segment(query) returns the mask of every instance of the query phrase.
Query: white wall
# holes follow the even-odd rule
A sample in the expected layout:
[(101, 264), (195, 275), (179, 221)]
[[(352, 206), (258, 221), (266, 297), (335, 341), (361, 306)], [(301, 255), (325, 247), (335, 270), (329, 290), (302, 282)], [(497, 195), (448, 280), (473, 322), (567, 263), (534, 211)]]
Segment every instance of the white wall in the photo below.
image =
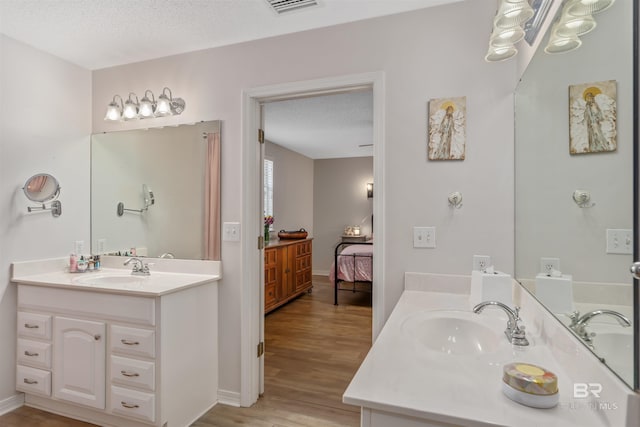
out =
[[(91, 128), (91, 72), (39, 51), (0, 34), (0, 291), (0, 404), (15, 395), (16, 294), (14, 285), (9, 283), (11, 262), (32, 259), (67, 256), (72, 249), (74, 240), (83, 240), (89, 245), (89, 136)], [(61, 187), (62, 216), (55, 218), (49, 213), (26, 213), (30, 202), (23, 196), (21, 188), (30, 176), (41, 172), (50, 173), (59, 180)]]
[[(222, 149), (222, 221), (239, 221), (242, 211), (241, 90), (272, 84), (375, 71), (385, 71), (385, 96), (386, 182), (375, 185), (385, 191), (387, 202), (383, 218), (386, 230), (385, 287), (385, 317), (389, 314), (403, 290), (403, 272), (408, 271), (443, 273), (469, 273), (473, 254), (491, 254), (498, 268), (510, 272), (513, 268), (513, 98), (516, 69), (514, 62), (488, 64), (484, 60), (491, 21), (495, 12), (495, 0), (473, 0), (434, 8), (170, 57), (96, 71), (93, 76), (93, 132), (146, 126), (150, 123), (106, 123), (102, 120), (105, 108), (115, 93), (142, 92), (146, 89), (157, 91), (166, 86), (188, 103), (182, 116), (154, 120), (157, 125), (215, 119), (223, 120)], [(222, 242), (224, 277), (220, 285), (220, 385), (223, 390), (237, 392), (240, 386), (240, 314), (242, 267), (240, 243)], [(429, 98), (467, 96), (467, 156), (463, 162), (426, 161), (426, 111)], [(415, 224), (437, 226), (438, 248), (429, 250), (412, 248), (412, 228)], [(464, 194), (464, 207), (454, 212), (447, 206), (447, 196), (454, 190)]]
[(274, 162), (274, 198), (273, 203), (274, 217), (273, 234), (276, 239), (278, 230), (298, 230), (303, 227), (308, 233), (310, 237), (314, 237), (313, 208), (314, 168), (314, 161), (307, 157), (270, 142), (265, 143), (265, 157)]
[(373, 157), (356, 157), (352, 158), (320, 159), (314, 161), (314, 237), (313, 266), (314, 274), (328, 274), (332, 263), (335, 247), (339, 242), (346, 226), (351, 225), (360, 225), (362, 235), (372, 235), (371, 218), (373, 210), (373, 199), (367, 198), (366, 183), (373, 183)]

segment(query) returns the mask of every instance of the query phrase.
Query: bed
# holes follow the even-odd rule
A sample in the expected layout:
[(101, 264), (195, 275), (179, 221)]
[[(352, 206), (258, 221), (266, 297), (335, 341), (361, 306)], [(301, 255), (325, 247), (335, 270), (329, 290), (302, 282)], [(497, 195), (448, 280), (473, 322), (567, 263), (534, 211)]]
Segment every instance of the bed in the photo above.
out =
[[(334, 288), (334, 305), (338, 305), (338, 291), (341, 290), (357, 291), (356, 284), (368, 284), (370, 293), (373, 280), (373, 242), (354, 243), (342, 242), (337, 245), (334, 252), (334, 261), (329, 274), (329, 278)], [(350, 286), (341, 286), (341, 283), (350, 283)]]

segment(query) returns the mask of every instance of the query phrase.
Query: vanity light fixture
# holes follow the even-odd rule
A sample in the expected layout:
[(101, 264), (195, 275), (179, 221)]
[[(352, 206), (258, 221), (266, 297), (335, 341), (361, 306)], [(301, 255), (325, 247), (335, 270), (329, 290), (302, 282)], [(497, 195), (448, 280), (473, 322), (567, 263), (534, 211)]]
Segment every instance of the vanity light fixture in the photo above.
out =
[[(127, 100), (124, 104), (122, 99), (119, 95), (115, 95), (112, 101), (108, 106), (105, 118), (106, 121), (115, 121), (141, 119), (157, 117), (162, 117), (174, 115), (179, 115), (184, 111), (186, 103), (182, 98), (174, 98), (170, 89), (166, 86), (156, 101), (154, 94), (150, 90), (146, 90), (143, 98), (139, 101), (137, 95), (131, 91)], [(118, 99), (120, 103), (118, 106)]]
[[(139, 108), (139, 116), (141, 119), (154, 117), (156, 102), (154, 94), (150, 90), (146, 90), (144, 96), (140, 101)], [(151, 93), (151, 99), (146, 95)]]
[(554, 24), (547, 45), (544, 49), (546, 53), (553, 54), (570, 52), (580, 47), (582, 43), (579, 37), (592, 31), (596, 26), (596, 22), (592, 15), (603, 11), (612, 6), (615, 0), (568, 0), (564, 5), (558, 22)]
[(517, 50), (514, 45), (523, 39), (525, 33), (523, 27), (536, 13), (527, 0), (499, 0), (498, 9), (495, 17), (493, 21), (493, 27), (489, 43), (489, 48), (485, 58), (486, 61), (491, 62), (503, 61), (517, 55)]
[[(123, 103), (122, 98), (118, 95), (114, 95), (112, 102), (108, 104), (108, 105), (104, 121), (105, 120), (110, 121), (117, 121), (121, 119), (122, 112), (124, 107), (123, 108)], [(116, 102), (116, 98), (120, 100), (120, 105)]]
[[(138, 117), (139, 104), (138, 97), (134, 93), (130, 93), (126, 102), (125, 100), (122, 116), (124, 120), (128, 120), (137, 119)], [(133, 101), (132, 96), (135, 97), (135, 102)]]

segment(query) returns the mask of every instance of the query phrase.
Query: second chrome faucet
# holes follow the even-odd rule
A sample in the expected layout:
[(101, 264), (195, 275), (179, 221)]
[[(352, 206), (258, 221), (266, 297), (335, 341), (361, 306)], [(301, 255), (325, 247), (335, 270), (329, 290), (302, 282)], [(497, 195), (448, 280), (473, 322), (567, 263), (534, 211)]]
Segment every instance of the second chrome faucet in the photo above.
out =
[(498, 301), (486, 301), (476, 305), (473, 309), (474, 313), (481, 313), (487, 306), (493, 306), (502, 309), (507, 314), (508, 318), (507, 327), (504, 332), (507, 338), (513, 345), (522, 346), (528, 346), (529, 342), (525, 335), (525, 327), (520, 325), (521, 318), (519, 316), (519, 306), (512, 309), (506, 305)]

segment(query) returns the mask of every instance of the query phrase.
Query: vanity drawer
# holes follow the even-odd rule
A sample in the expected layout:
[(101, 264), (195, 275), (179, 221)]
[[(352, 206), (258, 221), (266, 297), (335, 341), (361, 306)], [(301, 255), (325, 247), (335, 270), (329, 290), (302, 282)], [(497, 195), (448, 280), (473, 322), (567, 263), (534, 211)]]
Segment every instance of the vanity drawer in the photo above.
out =
[(134, 355), (155, 358), (155, 331), (146, 329), (133, 328), (115, 325), (111, 325), (111, 343), (112, 351)]
[(52, 321), (51, 316), (33, 313), (22, 312), (18, 312), (17, 318), (18, 324), (18, 335), (49, 340), (51, 339), (51, 327)]
[(17, 368), (16, 385), (16, 389), (23, 392), (39, 394), (47, 396), (51, 396), (51, 372), (29, 367), (18, 365)]
[(155, 394), (141, 392), (113, 386), (111, 388), (111, 412), (117, 414), (148, 421), (155, 422)]
[(47, 369), (51, 369), (51, 344), (47, 343), (18, 338), (17, 347), (17, 360), (18, 364), (22, 364), (39, 368)]
[(116, 356), (111, 356), (111, 361), (110, 368), (112, 382), (130, 386), (134, 386), (153, 391), (155, 390), (155, 363), (146, 361), (137, 360)]

